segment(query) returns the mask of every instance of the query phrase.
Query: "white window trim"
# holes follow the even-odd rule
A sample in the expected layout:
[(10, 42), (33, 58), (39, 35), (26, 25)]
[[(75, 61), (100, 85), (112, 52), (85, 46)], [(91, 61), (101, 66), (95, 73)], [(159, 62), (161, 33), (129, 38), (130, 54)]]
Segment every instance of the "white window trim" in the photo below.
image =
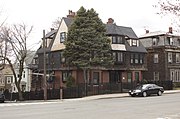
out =
[(154, 63), (159, 63), (159, 56), (156, 52), (156, 54), (154, 54)]
[(153, 72), (154, 80), (157, 81), (159, 80), (159, 72)]

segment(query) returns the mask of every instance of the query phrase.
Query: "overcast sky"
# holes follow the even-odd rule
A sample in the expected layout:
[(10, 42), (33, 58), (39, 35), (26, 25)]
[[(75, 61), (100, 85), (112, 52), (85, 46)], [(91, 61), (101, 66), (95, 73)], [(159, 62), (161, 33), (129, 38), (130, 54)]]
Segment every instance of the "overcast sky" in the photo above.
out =
[(44, 28), (48, 32), (52, 26), (52, 22), (56, 20), (59, 16), (59, 18), (65, 17), (68, 13), (68, 10), (71, 10), (75, 12), (82, 6), (83, 6), (87, 9), (93, 8), (97, 12), (104, 23), (106, 23), (108, 18), (113, 18), (116, 24), (120, 26), (125, 26), (132, 27), (136, 34), (139, 36), (145, 33), (145, 29), (148, 29), (150, 31), (155, 31), (162, 30), (167, 31), (169, 26), (171, 26), (171, 20), (167, 17), (162, 17), (156, 14), (157, 9), (153, 8), (153, 4), (157, 4), (158, 0), (0, 0), (1, 14), (1, 20), (6, 19), (7, 17), (6, 23), (10, 24), (17, 23), (24, 23), (30, 26), (34, 26), (34, 28), (30, 38), (30, 43), (35, 43), (41, 40), (43, 31)]

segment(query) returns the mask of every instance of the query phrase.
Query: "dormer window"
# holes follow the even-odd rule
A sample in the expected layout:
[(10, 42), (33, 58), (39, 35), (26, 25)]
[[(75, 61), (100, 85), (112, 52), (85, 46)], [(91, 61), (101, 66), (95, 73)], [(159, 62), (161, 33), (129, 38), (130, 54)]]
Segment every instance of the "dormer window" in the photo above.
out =
[(66, 37), (66, 32), (61, 32), (60, 35), (60, 43), (63, 43), (65, 41)]
[(120, 36), (112, 36), (112, 44), (124, 44), (124, 37)]
[(138, 41), (137, 39), (131, 39), (131, 46), (136, 46), (137, 47), (139, 42)]
[(173, 41), (172, 37), (167, 37), (168, 46), (169, 45), (173, 45)]
[(157, 46), (157, 41), (158, 39), (157, 38), (153, 38), (152, 41), (153, 46)]

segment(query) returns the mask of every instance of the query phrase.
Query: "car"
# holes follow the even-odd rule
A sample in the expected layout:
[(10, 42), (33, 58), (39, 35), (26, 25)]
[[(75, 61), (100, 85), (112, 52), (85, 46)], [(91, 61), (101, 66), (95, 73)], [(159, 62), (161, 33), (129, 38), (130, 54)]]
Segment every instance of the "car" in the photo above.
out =
[(164, 88), (155, 84), (145, 84), (137, 86), (135, 89), (129, 91), (129, 95), (133, 97), (136, 96), (141, 96), (145, 97), (149, 96), (153, 94), (158, 94), (156, 95), (161, 96), (164, 91)]
[(3, 103), (4, 103), (5, 99), (5, 95), (1, 92), (0, 93), (0, 102)]

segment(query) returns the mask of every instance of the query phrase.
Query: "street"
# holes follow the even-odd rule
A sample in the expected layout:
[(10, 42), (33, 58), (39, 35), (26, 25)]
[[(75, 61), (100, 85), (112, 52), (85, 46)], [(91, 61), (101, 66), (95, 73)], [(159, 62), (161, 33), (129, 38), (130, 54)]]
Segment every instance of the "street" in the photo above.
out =
[(112, 98), (107, 99), (89, 100), (85, 100), (61, 101), (43, 102), (39, 102), (13, 103), (1, 103), (0, 106), (0, 118), (3, 119), (59, 119), (179, 119), (180, 117), (180, 107), (179, 109), (180, 103), (180, 93), (177, 93), (173, 94), (164, 94), (161, 96), (139, 97), (134, 97)]

